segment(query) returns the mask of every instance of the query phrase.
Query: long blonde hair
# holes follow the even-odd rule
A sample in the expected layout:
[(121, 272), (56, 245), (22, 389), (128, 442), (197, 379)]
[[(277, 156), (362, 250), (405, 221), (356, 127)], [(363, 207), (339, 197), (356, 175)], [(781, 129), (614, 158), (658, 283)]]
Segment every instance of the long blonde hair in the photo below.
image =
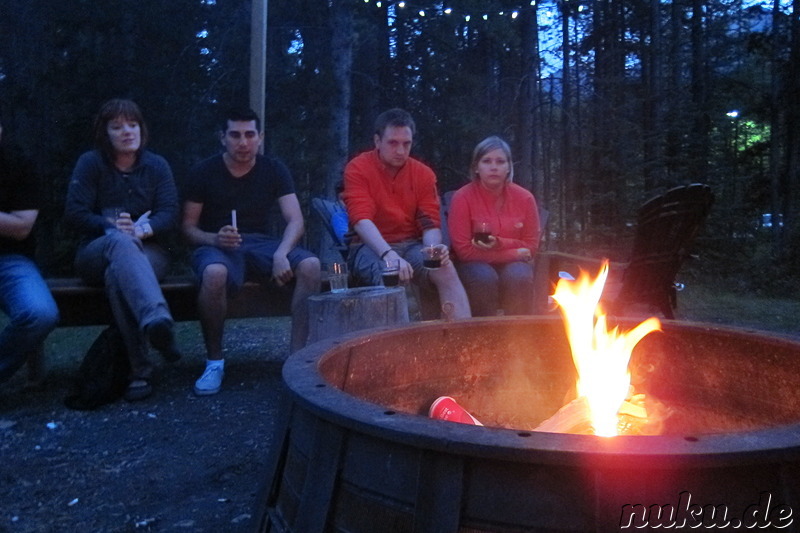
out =
[(507, 179), (508, 182), (513, 181), (514, 169), (510, 147), (504, 140), (497, 136), (490, 136), (480, 142), (473, 151), (470, 167), (470, 177), (472, 181), (478, 180), (478, 166), (481, 159), (488, 153), (494, 150), (499, 149), (503, 151), (508, 161), (509, 167), (509, 173)]

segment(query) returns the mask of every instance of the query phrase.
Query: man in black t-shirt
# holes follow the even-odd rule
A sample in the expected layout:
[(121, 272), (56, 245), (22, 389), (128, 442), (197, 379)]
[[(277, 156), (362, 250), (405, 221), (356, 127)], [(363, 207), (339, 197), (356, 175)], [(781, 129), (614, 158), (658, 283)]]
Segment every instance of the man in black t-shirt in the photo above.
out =
[[(305, 346), (308, 334), (307, 297), (320, 290), (320, 264), (317, 257), (297, 245), (304, 231), (304, 221), (291, 176), (285, 165), (276, 158), (259, 155), (259, 148), (263, 139), (257, 114), (250, 110), (233, 110), (227, 115), (220, 138), (226, 151), (201, 162), (191, 171), (184, 206), (183, 231), (191, 243), (197, 247), (192, 256), (192, 266), (200, 282), (198, 303), (208, 359), (206, 369), (195, 385), (195, 393), (199, 395), (214, 394), (219, 391), (224, 373), (222, 342), (227, 296), (237, 291), (247, 278), (270, 279), (279, 286), (293, 282), (291, 352)], [(271, 209), (276, 202), (287, 225), (280, 239), (266, 234)]]
[(2, 144), (2, 124), (0, 124), (0, 306), (8, 315), (9, 323), (0, 334), (0, 383), (9, 379), (54, 328), (59, 320), (57, 307), (47, 286), (33, 261), (34, 243), (31, 232), (40, 208), (39, 185), (30, 165), (14, 154)]

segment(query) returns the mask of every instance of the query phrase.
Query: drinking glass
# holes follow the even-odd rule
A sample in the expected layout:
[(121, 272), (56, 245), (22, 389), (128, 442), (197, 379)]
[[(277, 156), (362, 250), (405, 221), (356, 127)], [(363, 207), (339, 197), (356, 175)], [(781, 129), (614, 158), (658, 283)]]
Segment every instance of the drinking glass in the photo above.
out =
[(347, 291), (348, 287), (348, 272), (346, 263), (337, 262), (332, 264), (329, 273), (329, 280), (332, 293), (339, 293)]
[(398, 285), (400, 280), (399, 271), (399, 259), (389, 259), (382, 261), (382, 275), (383, 285), (386, 287), (393, 287)]
[(442, 249), (437, 245), (432, 246), (426, 246), (422, 248), (423, 260), (423, 266), (429, 269), (436, 269), (441, 266), (442, 254)]
[(480, 242), (484, 244), (489, 244), (492, 231), (491, 224), (486, 221), (476, 221), (473, 228), (473, 238), (476, 242)]

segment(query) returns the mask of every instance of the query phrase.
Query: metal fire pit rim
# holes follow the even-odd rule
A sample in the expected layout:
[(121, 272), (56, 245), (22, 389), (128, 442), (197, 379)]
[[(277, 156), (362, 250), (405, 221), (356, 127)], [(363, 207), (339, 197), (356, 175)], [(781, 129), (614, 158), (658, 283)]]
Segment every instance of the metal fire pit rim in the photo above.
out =
[[(320, 363), (334, 350), (351, 349), (380, 337), (446, 326), (450, 328), (474, 327), (475, 322), (561, 321), (558, 317), (533, 317), (495, 317), (444, 322), (438, 321), (421, 322), (399, 327), (379, 327), (317, 342), (291, 355), (283, 366), (283, 379), (295, 402), (321, 418), (351, 430), (397, 442), (447, 453), (457, 453), (478, 457), (567, 465), (590, 462), (614, 468), (615, 464), (629, 468), (632, 461), (652, 466), (653, 460), (670, 469), (674, 464), (695, 465), (758, 464), (767, 462), (797, 460), (800, 456), (800, 423), (750, 431), (698, 435), (626, 436), (606, 438), (589, 435), (573, 435), (473, 426), (430, 419), (424, 416), (395, 412), (386, 407), (350, 395), (326, 381), (319, 370)], [(663, 331), (686, 329), (703, 332), (714, 331), (731, 335), (747, 335), (767, 342), (788, 343), (800, 347), (800, 341), (794, 338), (741, 328), (735, 328), (706, 323), (662, 320)]]

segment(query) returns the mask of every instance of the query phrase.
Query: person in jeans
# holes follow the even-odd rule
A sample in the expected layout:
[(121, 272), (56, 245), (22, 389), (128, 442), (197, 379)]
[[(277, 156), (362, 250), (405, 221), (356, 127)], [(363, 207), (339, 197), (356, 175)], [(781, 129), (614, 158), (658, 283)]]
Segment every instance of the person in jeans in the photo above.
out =
[[(479, 143), (474, 149), (470, 169), (471, 182), (453, 194), (448, 221), (452, 244), (457, 258), (457, 268), (468, 295), (474, 316), (494, 316), (501, 310), (508, 315), (532, 314), (533, 308), (533, 270), (532, 259), (538, 248), (540, 226), (536, 201), (529, 191), (513, 183), (513, 161), (508, 143), (493, 135)], [(476, 225), (481, 222), (488, 223), (489, 236), (485, 241), (474, 238)]]
[[(197, 247), (192, 256), (192, 267), (199, 281), (198, 307), (207, 353), (206, 368), (193, 387), (196, 395), (210, 395), (219, 392), (224, 376), (224, 361), (222, 346), (224, 322), (227, 310), (227, 297), (237, 292), (246, 279), (270, 281), (281, 287), (294, 282), (290, 350), (294, 353), (306, 344), (308, 333), (307, 298), (320, 290), (320, 261), (312, 253), (297, 245), (304, 232), (304, 220), (291, 176), (285, 165), (276, 157), (258, 154), (263, 138), (258, 115), (250, 109), (232, 109), (226, 115), (221, 127), (221, 141), (224, 151), (201, 162), (190, 171), (184, 206), (183, 231), (190, 243)], [(271, 211), (276, 203), (287, 226), (280, 238), (267, 235)]]
[(37, 350), (46, 337), (55, 327), (59, 318), (58, 309), (48, 288), (32, 258), (35, 246), (32, 231), (40, 206), (40, 190), (38, 181), (29, 163), (2, 144), (2, 124), (0, 121), (0, 309), (8, 315), (8, 325), (0, 333), (0, 383), (7, 381), (22, 365), (33, 351)]
[[(452, 306), (452, 318), (466, 318), (471, 316), (467, 296), (450, 259), (447, 247), (443, 244), (440, 222), (440, 207), (435, 174), (428, 166), (409, 156), (415, 132), (415, 122), (407, 112), (401, 109), (390, 109), (376, 118), (373, 149), (356, 156), (346, 166), (344, 172), (344, 197), (351, 224), (359, 240), (351, 246), (348, 258), (355, 276), (364, 283), (371, 285), (381, 285), (381, 260), (399, 260), (401, 282), (413, 281), (424, 288), (437, 291), (442, 309), (446, 303)], [(423, 267), (422, 245), (438, 247), (442, 253), (441, 267), (433, 269)]]
[(140, 108), (131, 100), (114, 99), (103, 104), (93, 125), (96, 149), (80, 155), (69, 182), (64, 221), (83, 236), (75, 258), (75, 272), (89, 284), (104, 285), (112, 310), (114, 323), (120, 330), (131, 363), (131, 375), (125, 398), (130, 401), (145, 399), (152, 393), (151, 379), (154, 364), (147, 358), (148, 342), (170, 363), (181, 357), (175, 344), (172, 317), (158, 282), (167, 273), (169, 262), (168, 254), (158, 242), (164, 235), (174, 229), (179, 208), (177, 191), (171, 170), (165, 159), (145, 149), (148, 138), (147, 129)]

